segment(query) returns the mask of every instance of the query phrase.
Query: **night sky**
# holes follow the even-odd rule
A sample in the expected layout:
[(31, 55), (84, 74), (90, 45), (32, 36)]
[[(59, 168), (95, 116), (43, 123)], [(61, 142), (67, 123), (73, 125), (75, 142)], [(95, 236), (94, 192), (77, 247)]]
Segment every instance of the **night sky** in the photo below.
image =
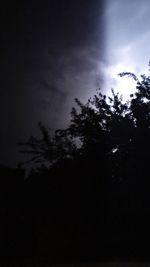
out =
[(118, 82), (116, 78), (117, 73), (121, 71), (134, 71), (137, 73), (144, 72), (150, 59), (150, 48), (149, 44), (150, 36), (150, 32), (149, 1), (133, 0), (135, 1), (111, 0), (104, 1), (100, 0), (69, 0), (25, 1), (13, 1), (9, 2), (5, 1), (1, 6), (0, 11), (1, 28), (0, 57), (1, 78), (0, 91), (0, 119), (1, 123), (0, 136), (0, 163), (6, 164), (14, 166), (19, 160), (18, 148), (15, 144), (21, 140), (26, 140), (31, 134), (35, 135), (38, 134), (37, 122), (41, 121), (52, 130), (56, 128), (64, 128), (69, 120), (69, 115), (71, 108), (74, 104), (74, 98), (77, 97), (85, 101), (94, 93), (97, 87), (106, 88), (106, 93), (113, 86), (118, 86)]
[(97, 60), (104, 57), (105, 25), (102, 17), (105, 8), (102, 1), (96, 0), (92, 1), (76, 0), (72, 1), (68, 0), (51, 0), (47, 1), (19, 1), (11, 1), (11, 4), (6, 2), (2, 4), (1, 11), (1, 45), (0, 56), (1, 60), (0, 64), (1, 70), (0, 107), (1, 126), (0, 135), (0, 147), (1, 145), (0, 160), (1, 163), (15, 164), (18, 159), (16, 142), (20, 140), (25, 140), (32, 134), (38, 134), (37, 122), (41, 121), (52, 129), (65, 126), (69, 118), (69, 114), (75, 97), (87, 98), (91, 89), (96, 88), (97, 66)]

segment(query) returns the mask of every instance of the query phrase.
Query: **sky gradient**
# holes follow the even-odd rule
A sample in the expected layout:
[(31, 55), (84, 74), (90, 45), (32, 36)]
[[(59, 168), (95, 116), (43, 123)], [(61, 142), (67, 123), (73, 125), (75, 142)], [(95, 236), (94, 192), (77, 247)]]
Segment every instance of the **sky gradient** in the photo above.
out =
[[(102, 87), (103, 91), (108, 93), (111, 87), (117, 88), (121, 93), (126, 91), (127, 96), (132, 89), (133, 84), (127, 84), (129, 89), (125, 89), (123, 85), (117, 77), (117, 73), (121, 71), (133, 71), (138, 74), (148, 69), (147, 65), (150, 58), (150, 49), (149, 44), (150, 36), (149, 23), (150, 25), (149, 9), (149, 2), (146, 0), (141, 1), (137, 0), (132, 1), (114, 0), (100, 1), (102, 0), (73, 0), (75, 1), (64, 0), (60, 1), (56, 0), (43, 1), (40, 3), (32, 0), (30, 1), (22, 1), (18, 4), (15, 0), (10, 6), (3, 2), (1, 10), (1, 39), (0, 60), (1, 75), (0, 98), (0, 117), (1, 121), (0, 140), (1, 151), (0, 154), (0, 163), (12, 165), (16, 164), (20, 158), (16, 144), (19, 140), (26, 140), (31, 134), (36, 135), (38, 131), (37, 125), (38, 121), (42, 121), (45, 125), (52, 129), (65, 127), (68, 121), (71, 108), (74, 104), (74, 98), (78, 97), (84, 102), (95, 93), (96, 88)], [(124, 90), (122, 92), (119, 86)]]
[(96, 87), (95, 80), (96, 75), (97, 57), (102, 58), (104, 54), (104, 39), (105, 25), (102, 21), (102, 17), (104, 10), (103, 2), (98, 0), (90, 1), (83, 1), (78, 0), (74, 1), (64, 0), (62, 1), (52, 0), (40, 2), (32, 1), (22, 1), (18, 5), (17, 1), (10, 6), (3, 2), (1, 13), (1, 64), (1, 87), (0, 108), (1, 124), (0, 139), (1, 145), (0, 162), (14, 164), (18, 159), (16, 142), (20, 140), (25, 140), (32, 134), (36, 134), (38, 130), (37, 125), (38, 121), (41, 121), (52, 129), (60, 127), (64, 127), (69, 117), (69, 113), (75, 97), (86, 98), (91, 88)]

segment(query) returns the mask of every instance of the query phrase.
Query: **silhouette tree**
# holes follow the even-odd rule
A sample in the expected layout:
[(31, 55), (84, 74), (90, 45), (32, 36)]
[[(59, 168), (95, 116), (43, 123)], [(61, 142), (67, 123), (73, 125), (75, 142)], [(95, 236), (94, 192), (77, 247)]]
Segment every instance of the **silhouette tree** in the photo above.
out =
[[(150, 137), (150, 77), (142, 74), (139, 79), (133, 73), (125, 72), (119, 76), (131, 76), (136, 82), (135, 93), (131, 95), (128, 101), (124, 102), (121, 96), (112, 90), (111, 96), (105, 96), (99, 88), (93, 97), (88, 100), (86, 104), (81, 103), (78, 99), (75, 99), (76, 104), (76, 108), (72, 108), (70, 125), (65, 129), (58, 129), (51, 137), (45, 126), (41, 123), (38, 124), (42, 135), (41, 139), (31, 136), (27, 142), (21, 142), (20, 145), (25, 148), (21, 151), (31, 156), (29, 162), (37, 163), (38, 167), (32, 170), (26, 182), (26, 194), (28, 198), (26, 201), (28, 209), (26, 217), (32, 214), (33, 218), (33, 229), (36, 228), (35, 235), (39, 245), (38, 250), (40, 254), (50, 247), (55, 255), (55, 249), (57, 245), (55, 232), (58, 232), (57, 241), (61, 243), (61, 248), (59, 248), (59, 255), (66, 255), (67, 251), (74, 257), (74, 252), (78, 250), (79, 246), (83, 247), (83, 256), (87, 255), (87, 251), (93, 258), (100, 245), (103, 256), (104, 254), (107, 258), (107, 253), (112, 256), (116, 253), (112, 247), (117, 247), (118, 255), (123, 255), (125, 250), (127, 255), (133, 255), (132, 247), (134, 247), (135, 253), (138, 257), (139, 252), (144, 254), (148, 250), (148, 246), (141, 249), (140, 243), (144, 242), (144, 236), (147, 235), (146, 242), (150, 241), (150, 233), (148, 229), (150, 211), (149, 208), (150, 199), (149, 194), (149, 174), (150, 170), (149, 161)], [(45, 245), (44, 251), (40, 245), (42, 239)], [(55, 224), (55, 230), (52, 235), (52, 229)], [(89, 244), (96, 244), (92, 247), (87, 245)], [(40, 220), (38, 225), (35, 219)], [(46, 240), (51, 240), (49, 245)], [(55, 248), (52, 247), (55, 242)]]

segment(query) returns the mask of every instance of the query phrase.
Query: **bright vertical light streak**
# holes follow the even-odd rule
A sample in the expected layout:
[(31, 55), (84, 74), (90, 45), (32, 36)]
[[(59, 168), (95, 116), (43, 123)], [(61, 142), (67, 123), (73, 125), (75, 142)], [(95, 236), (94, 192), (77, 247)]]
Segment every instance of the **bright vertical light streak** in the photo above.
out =
[(141, 1), (137, 0), (132, 2), (128, 0), (127, 1), (117, 0), (108, 0), (107, 5), (105, 17), (106, 23), (107, 21), (106, 38), (107, 49), (106, 56), (106, 60), (104, 63), (100, 63), (100, 67), (103, 71), (104, 82), (103, 89), (106, 93), (110, 92), (111, 88), (113, 88), (115, 92), (118, 92), (123, 95), (124, 100), (128, 100), (131, 93), (135, 92), (136, 86), (136, 82), (130, 78), (126, 77), (119, 77), (117, 73), (124, 72), (131, 72), (136, 74), (139, 79), (141, 74), (149, 74), (148, 69), (148, 62), (150, 59), (150, 48), (148, 44), (150, 40), (150, 31), (148, 25), (150, 22), (149, 11), (149, 7), (146, 0)]

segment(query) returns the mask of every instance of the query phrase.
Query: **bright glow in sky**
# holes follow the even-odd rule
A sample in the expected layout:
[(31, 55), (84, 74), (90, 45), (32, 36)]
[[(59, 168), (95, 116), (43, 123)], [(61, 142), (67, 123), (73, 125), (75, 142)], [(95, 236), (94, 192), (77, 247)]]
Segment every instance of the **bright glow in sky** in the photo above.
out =
[(108, 0), (105, 18), (107, 22), (107, 57), (105, 63), (100, 64), (100, 69), (104, 70), (103, 71), (104, 79), (105, 80), (103, 88), (108, 94), (111, 88), (113, 88), (115, 92), (118, 92), (123, 95), (123, 99), (126, 100), (130, 97), (128, 96), (135, 91), (136, 82), (130, 78), (126, 77), (119, 77), (117, 73), (124, 72), (131, 72), (137, 75), (138, 79), (141, 74), (148, 74), (148, 63), (150, 59), (150, 46), (148, 45), (150, 40), (150, 34), (149, 25), (150, 21), (148, 4), (147, 0), (139, 1), (141, 0), (135, 0), (132, 2), (120, 0)]
[[(118, 63), (115, 65), (113, 65), (107, 68), (107, 69), (105, 72), (105, 80), (104, 87), (108, 89), (108, 88), (110, 89), (113, 88), (116, 93), (118, 92), (122, 95), (124, 100), (126, 100), (129, 98), (130, 94), (134, 92), (136, 83), (135, 82), (132, 78), (126, 77), (120, 77), (118, 74), (123, 72), (126, 71), (130, 72), (135, 73), (135, 68), (131, 65), (127, 65), (124, 63)], [(109, 79), (106, 78), (109, 77)], [(111, 88), (110, 87), (111, 84)]]

